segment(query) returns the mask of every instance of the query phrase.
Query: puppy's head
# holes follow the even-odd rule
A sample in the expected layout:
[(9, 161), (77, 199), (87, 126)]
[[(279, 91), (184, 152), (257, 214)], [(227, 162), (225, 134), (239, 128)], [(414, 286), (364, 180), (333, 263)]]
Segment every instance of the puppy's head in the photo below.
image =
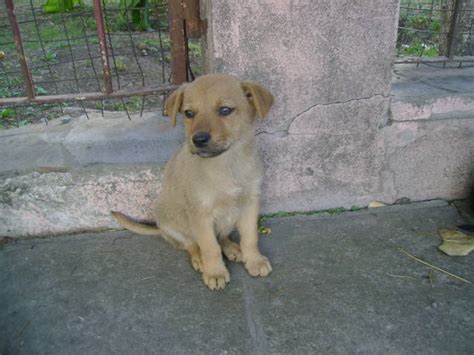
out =
[(252, 134), (254, 121), (256, 116), (263, 118), (268, 114), (273, 102), (273, 96), (262, 86), (253, 82), (241, 82), (234, 76), (218, 74), (212, 74), (203, 76), (188, 84), (183, 85), (170, 95), (165, 104), (166, 114), (171, 117), (173, 126), (175, 126), (178, 113), (183, 113), (185, 117), (185, 123), (187, 142), (191, 152), (205, 158), (218, 156), (227, 150), (247, 134)]

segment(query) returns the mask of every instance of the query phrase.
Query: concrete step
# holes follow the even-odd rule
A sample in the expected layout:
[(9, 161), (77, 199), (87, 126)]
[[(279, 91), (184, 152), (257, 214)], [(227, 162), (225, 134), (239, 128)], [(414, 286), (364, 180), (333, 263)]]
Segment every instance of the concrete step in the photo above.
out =
[(110, 210), (115, 209), (126, 212), (133, 216), (150, 219), (153, 203), (156, 199), (160, 186), (162, 167), (184, 140), (183, 127), (172, 129), (168, 118), (149, 113), (142, 117), (134, 116), (129, 120), (124, 113), (106, 113), (104, 119), (99, 112), (88, 112), (89, 119), (85, 116), (72, 119), (59, 119), (50, 122), (48, 126), (41, 124), (0, 132), (2, 163), (0, 167), (0, 235), (9, 236), (53, 235), (58, 233), (100, 230), (117, 226), (110, 217)]

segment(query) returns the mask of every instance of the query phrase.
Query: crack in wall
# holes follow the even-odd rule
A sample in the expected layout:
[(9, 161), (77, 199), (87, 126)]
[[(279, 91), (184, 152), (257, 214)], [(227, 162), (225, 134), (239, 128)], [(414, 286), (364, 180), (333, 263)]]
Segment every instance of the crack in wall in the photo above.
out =
[(326, 106), (346, 104), (351, 102), (358, 101), (370, 100), (377, 97), (380, 97), (384, 99), (389, 99), (391, 95), (376, 94), (368, 97), (357, 98), (351, 99), (344, 101), (338, 101), (327, 103), (320, 103), (312, 105), (301, 111), (289, 119), (287, 123), (285, 128), (281, 129), (277, 129), (273, 131), (263, 130), (257, 132), (256, 135), (266, 134), (276, 136), (281, 138), (290, 135), (311, 135), (313, 134), (290, 133), (291, 127), (296, 120), (303, 115), (313, 109), (317, 107), (322, 107)]

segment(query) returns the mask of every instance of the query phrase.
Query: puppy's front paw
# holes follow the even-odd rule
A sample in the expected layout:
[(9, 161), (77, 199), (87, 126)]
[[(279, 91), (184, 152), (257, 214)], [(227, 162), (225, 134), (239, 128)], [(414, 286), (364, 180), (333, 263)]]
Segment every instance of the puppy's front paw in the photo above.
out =
[(206, 286), (213, 290), (223, 289), (226, 285), (226, 283), (230, 282), (230, 275), (226, 267), (223, 265), (219, 267), (212, 270), (205, 270), (203, 274), (203, 280)]
[(271, 264), (268, 258), (260, 254), (245, 258), (245, 266), (247, 270), (250, 275), (255, 277), (259, 276), (264, 277), (268, 275), (272, 270)]

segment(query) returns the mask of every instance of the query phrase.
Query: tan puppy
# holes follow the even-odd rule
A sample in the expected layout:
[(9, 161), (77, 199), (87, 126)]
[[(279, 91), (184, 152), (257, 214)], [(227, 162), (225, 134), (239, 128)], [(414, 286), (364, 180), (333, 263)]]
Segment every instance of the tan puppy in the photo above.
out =
[[(185, 114), (186, 142), (165, 167), (159, 199), (154, 213), (158, 227), (144, 225), (130, 220), (119, 212), (111, 212), (116, 220), (124, 227), (139, 234), (160, 235), (173, 245), (188, 252), (194, 269), (203, 273), (203, 281), (210, 289), (222, 289), (231, 278), (222, 258), (222, 252), (230, 260), (243, 262), (250, 276), (266, 276), (273, 270), (269, 261), (258, 249), (257, 220), (258, 216), (260, 188), (262, 177), (262, 166), (256, 150), (254, 125), (256, 116), (264, 118), (271, 108), (273, 97), (268, 91), (257, 83), (240, 81), (234, 76), (213, 74), (200, 77), (192, 83), (182, 85), (167, 99), (165, 107), (175, 126), (178, 112)], [(240, 246), (228, 239), (229, 234), (236, 228), (240, 235)]]

